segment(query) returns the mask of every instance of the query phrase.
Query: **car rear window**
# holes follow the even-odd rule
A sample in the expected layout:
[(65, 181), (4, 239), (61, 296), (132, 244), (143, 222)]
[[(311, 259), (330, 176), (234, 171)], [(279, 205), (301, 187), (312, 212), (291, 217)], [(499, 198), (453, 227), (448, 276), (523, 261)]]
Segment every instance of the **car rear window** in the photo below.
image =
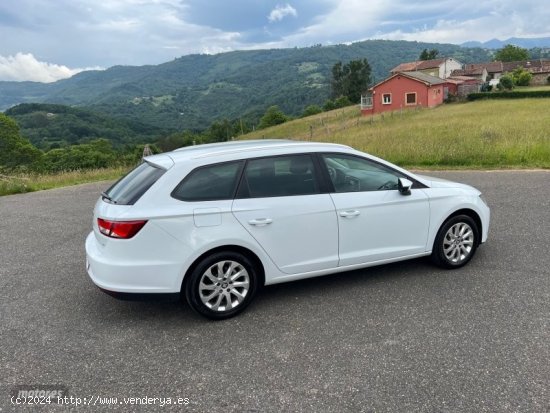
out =
[(104, 199), (109, 202), (121, 205), (132, 205), (165, 173), (164, 169), (157, 167), (146, 162), (144, 162), (134, 169), (108, 189), (104, 194)]

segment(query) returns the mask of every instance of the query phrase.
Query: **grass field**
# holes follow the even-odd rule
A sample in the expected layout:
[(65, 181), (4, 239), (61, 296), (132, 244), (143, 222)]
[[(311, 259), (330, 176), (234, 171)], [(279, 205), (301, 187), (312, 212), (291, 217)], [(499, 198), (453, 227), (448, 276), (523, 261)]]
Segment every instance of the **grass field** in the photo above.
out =
[(112, 169), (102, 169), (64, 172), (57, 174), (40, 175), (34, 174), (0, 175), (0, 196), (5, 195), (30, 192), (41, 190), (74, 185), (105, 180), (112, 180), (118, 178), (127, 172), (128, 168), (114, 168)]
[(386, 159), (402, 166), (435, 169), (462, 168), (550, 168), (550, 99), (532, 99), (497, 100), (447, 104), (431, 109), (410, 110), (371, 117), (363, 117), (357, 107), (349, 107), (308, 117), (244, 135), (242, 139), (273, 138), (287, 138), (342, 143)]
[[(284, 138), (342, 143), (386, 159), (404, 167), (426, 169), (488, 169), (511, 168), (550, 168), (550, 99), (493, 100), (448, 104), (432, 109), (411, 110), (364, 118), (356, 106), (340, 109), (293, 121), (246, 135), (241, 139)], [(0, 174), (0, 195), (29, 192), (96, 181), (117, 179), (125, 173), (128, 168), (118, 168), (86, 171), (74, 171), (49, 175), (21, 174), (8, 176)]]

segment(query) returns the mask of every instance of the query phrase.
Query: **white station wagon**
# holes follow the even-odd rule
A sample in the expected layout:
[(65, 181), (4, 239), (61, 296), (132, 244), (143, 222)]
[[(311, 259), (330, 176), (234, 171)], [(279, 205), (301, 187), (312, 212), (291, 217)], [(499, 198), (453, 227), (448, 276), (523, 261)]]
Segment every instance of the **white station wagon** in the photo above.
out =
[(260, 140), (193, 146), (145, 158), (144, 162), (104, 192), (95, 205), (92, 231), (86, 240), (87, 270), (94, 283), (108, 294), (122, 298), (183, 294), (192, 308), (202, 315), (214, 319), (228, 318), (240, 312), (248, 305), (262, 286), (425, 256), (430, 256), (437, 265), (446, 268), (460, 268), (472, 258), (478, 246), (487, 240), (490, 212), (479, 191), (471, 186), (414, 174), (385, 161), (343, 145), (279, 140)]

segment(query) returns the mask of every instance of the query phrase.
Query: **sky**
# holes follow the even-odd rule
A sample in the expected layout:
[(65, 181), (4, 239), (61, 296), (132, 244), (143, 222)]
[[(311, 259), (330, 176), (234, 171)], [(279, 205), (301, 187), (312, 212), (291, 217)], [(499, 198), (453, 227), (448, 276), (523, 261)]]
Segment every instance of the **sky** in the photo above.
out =
[(409, 40), (458, 44), (468, 41), (485, 41), (495, 38), (503, 40), (512, 37), (550, 37), (550, 7), (542, 0), (461, 0), (418, 1), (408, 0), (290, 0), (286, 1), (252, 0), (0, 0), (0, 80), (29, 80), (47, 82), (69, 77), (83, 70), (107, 68), (116, 65), (158, 64), (192, 53), (211, 54), (234, 50), (294, 47), (305, 47), (317, 44), (329, 45), (372, 39)]

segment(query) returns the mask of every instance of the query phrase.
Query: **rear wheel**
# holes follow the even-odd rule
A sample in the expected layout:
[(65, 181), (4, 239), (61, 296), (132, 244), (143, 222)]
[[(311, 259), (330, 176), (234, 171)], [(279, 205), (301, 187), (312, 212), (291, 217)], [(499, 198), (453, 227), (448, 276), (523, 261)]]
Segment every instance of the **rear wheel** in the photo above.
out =
[(432, 253), (432, 261), (437, 265), (448, 269), (460, 268), (470, 261), (474, 254), (479, 243), (479, 230), (474, 220), (470, 217), (466, 215), (459, 215), (449, 219), (442, 225), (436, 237)]
[(185, 293), (188, 303), (197, 313), (212, 319), (225, 319), (236, 315), (248, 306), (256, 294), (258, 279), (258, 272), (254, 265), (246, 256), (236, 252), (218, 252), (202, 260), (194, 269), (185, 285)]

